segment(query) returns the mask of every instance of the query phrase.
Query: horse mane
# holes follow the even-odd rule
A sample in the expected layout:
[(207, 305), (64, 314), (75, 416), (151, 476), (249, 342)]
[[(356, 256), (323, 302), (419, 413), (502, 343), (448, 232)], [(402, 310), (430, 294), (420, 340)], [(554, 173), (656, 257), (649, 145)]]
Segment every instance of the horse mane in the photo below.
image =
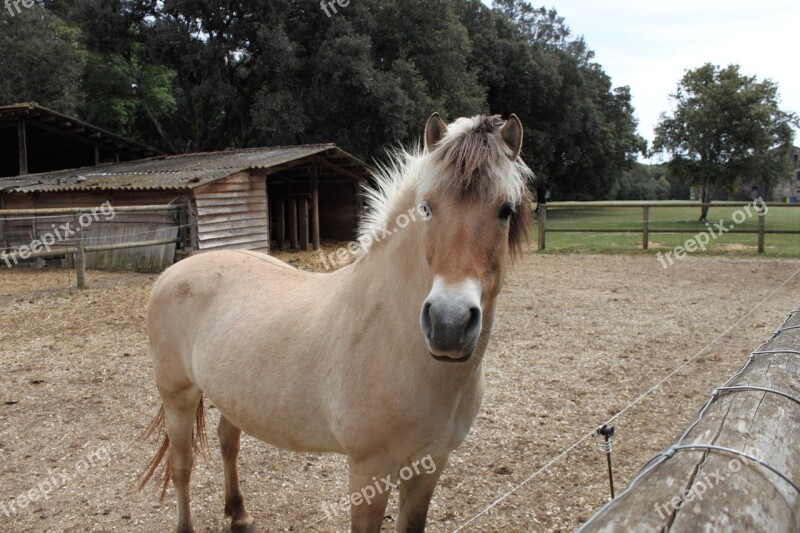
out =
[(460, 118), (448, 126), (447, 132), (431, 151), (423, 150), (418, 144), (409, 150), (401, 148), (390, 151), (388, 161), (379, 165), (373, 176), (373, 184), (363, 188), (366, 210), (359, 227), (359, 243), (370, 243), (369, 235), (378, 230), (389, 227), (397, 215), (420, 202), (434, 190), (458, 196), (494, 199), (501, 198), (515, 204), (515, 213), (512, 217), (509, 237), (510, 253), (515, 257), (527, 241), (532, 216), (530, 210), (531, 196), (528, 186), (534, 174), (521, 158), (511, 161), (510, 150), (499, 135), (504, 122), (499, 116), (478, 116), (471, 118)]

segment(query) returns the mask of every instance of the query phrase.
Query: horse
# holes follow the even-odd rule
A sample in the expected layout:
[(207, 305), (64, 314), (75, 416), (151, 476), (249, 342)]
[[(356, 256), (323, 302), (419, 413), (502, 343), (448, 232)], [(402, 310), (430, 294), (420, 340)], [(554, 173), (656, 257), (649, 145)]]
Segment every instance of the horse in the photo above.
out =
[[(166, 456), (164, 493), (171, 477), (177, 498), (177, 532), (192, 532), (189, 487), (194, 451), (204, 438), (203, 397), (210, 399), (221, 414), (218, 431), (224, 469), (225, 512), (233, 531), (255, 531), (252, 517), (245, 508), (237, 464), (242, 432), (289, 451), (344, 453), (348, 458), (351, 531), (370, 533), (380, 531), (391, 488), (400, 490), (397, 532), (424, 532), (431, 497), (451, 452), (464, 441), (480, 409), (484, 388), (484, 358), (490, 339), (497, 301), (507, 270), (528, 240), (531, 197), (527, 183), (534, 176), (520, 156), (524, 129), (518, 117), (480, 116), (459, 119), (447, 125), (436, 112), (426, 122), (423, 147), (392, 152), (388, 162), (375, 170), (374, 184), (365, 188), (367, 209), (361, 221), (358, 256), (348, 265), (329, 273), (302, 272), (266, 254), (235, 250), (201, 253), (178, 262), (163, 273), (153, 287), (146, 318), (156, 384), (163, 405), (147, 431), (166, 430), (162, 445), (140, 478), (143, 488)], [(431, 468), (418, 469), (426, 457)]]

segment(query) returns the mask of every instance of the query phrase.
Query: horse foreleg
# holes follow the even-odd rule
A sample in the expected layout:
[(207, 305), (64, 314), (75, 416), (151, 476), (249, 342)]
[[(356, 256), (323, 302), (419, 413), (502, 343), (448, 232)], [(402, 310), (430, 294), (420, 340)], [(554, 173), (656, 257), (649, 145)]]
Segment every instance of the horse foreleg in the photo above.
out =
[(433, 465), (414, 463), (415, 467), (405, 466), (416, 474), (409, 479), (401, 482), (399, 488), (400, 492), (399, 513), (397, 527), (397, 533), (424, 533), (429, 505), (440, 476), (447, 463), (448, 455), (432, 460)]
[(201, 392), (196, 389), (190, 389), (169, 397), (164, 401), (166, 430), (169, 440), (170, 466), (173, 483), (176, 491), (178, 522), (177, 533), (189, 533), (194, 532), (191, 518), (190, 505), (189, 486), (193, 461), (193, 433), (197, 410), (201, 400)]
[(381, 527), (391, 490), (382, 490), (378, 481), (382, 477), (393, 470), (394, 466), (384, 468), (366, 463), (356, 463), (351, 460), (349, 476), (349, 494), (351, 505), (351, 533), (380, 533)]
[(231, 528), (233, 532), (244, 532), (253, 531), (253, 519), (245, 509), (243, 497), (240, 488), (237, 459), (240, 449), (241, 430), (235, 426), (223, 416), (220, 420), (218, 428), (218, 434), (220, 442), (224, 468), (225, 480), (225, 515), (232, 517)]

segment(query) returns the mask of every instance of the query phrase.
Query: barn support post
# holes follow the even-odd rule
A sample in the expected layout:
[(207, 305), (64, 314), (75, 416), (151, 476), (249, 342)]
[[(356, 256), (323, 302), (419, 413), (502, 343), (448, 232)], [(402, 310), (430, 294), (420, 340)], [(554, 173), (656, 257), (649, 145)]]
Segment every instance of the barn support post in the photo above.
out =
[(285, 201), (278, 199), (280, 200), (276, 200), (276, 227), (275, 234), (277, 246), (277, 249), (281, 250), (285, 249)]
[(309, 234), (309, 202), (308, 198), (300, 198), (298, 207), (299, 211), (298, 213), (299, 231), (299, 246), (301, 250), (306, 251), (310, 249)]
[(649, 206), (644, 205), (643, 208), (643, 235), (642, 248), (644, 251), (648, 250), (649, 244)]
[(271, 211), (269, 191), (269, 178), (268, 174), (263, 174), (264, 184), (265, 199), (266, 219), (266, 252), (267, 254), (271, 253), (271, 247), (272, 229), (270, 221)]
[[(0, 234), (2, 234), (2, 244), (3, 250), (8, 249), (8, 234), (7, 227), (8, 229), (7, 221), (5, 217), (0, 217)], [(5, 195), (2, 193), (0, 193), (0, 210), (5, 210), (6, 204)]]
[(80, 231), (79, 216), (75, 216), (75, 227), (78, 232), (77, 252), (75, 262), (77, 286), (80, 289), (85, 289), (86, 285), (85, 275), (86, 261), (85, 252), (84, 233)]
[(725, 384), (714, 389), (694, 419), (672, 445), (649, 461), (623, 492), (599, 511), (581, 527), (580, 532), (611, 531), (718, 531), (730, 529), (730, 524), (748, 524), (747, 529), (755, 531), (800, 531), (800, 489), (797, 485), (800, 478), (800, 402), (796, 391), (800, 390), (800, 307), (793, 310), (769, 339), (750, 354), (743, 366)]
[(545, 250), (546, 246), (546, 230), (547, 208), (547, 203), (541, 203), (539, 207), (538, 220), (538, 250), (541, 251)]
[(765, 218), (766, 212), (763, 208), (759, 208), (758, 215), (758, 253), (765, 253)]
[(292, 199), (288, 201), (289, 207), (289, 233), (290, 245), (293, 250), (299, 250), (298, 231), (298, 216), (297, 199)]
[(319, 168), (316, 164), (312, 166), (311, 191), (310, 214), (310, 225), (312, 245), (315, 251), (320, 249), (320, 233), (319, 210)]
[(26, 118), (21, 118), (17, 123), (18, 151), (19, 171), (19, 175), (25, 175), (29, 173), (28, 168), (28, 158), (26, 132)]
[(189, 222), (189, 241), (190, 255), (195, 252), (199, 250), (198, 221), (196, 210), (192, 209), (192, 205), (191, 203), (186, 207), (189, 211), (188, 216)]

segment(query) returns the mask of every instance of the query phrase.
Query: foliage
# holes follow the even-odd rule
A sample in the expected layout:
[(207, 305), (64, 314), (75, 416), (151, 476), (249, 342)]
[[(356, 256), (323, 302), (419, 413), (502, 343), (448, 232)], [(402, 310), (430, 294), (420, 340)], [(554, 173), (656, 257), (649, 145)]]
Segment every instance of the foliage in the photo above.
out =
[(665, 170), (662, 166), (646, 165), (638, 163), (622, 174), (615, 195), (615, 200), (664, 200), (671, 199), (671, 185), (666, 176)]
[[(448, 118), (481, 113), (518, 114), (526, 125), (524, 155), (536, 173), (539, 199), (551, 192), (558, 197), (606, 198), (614, 190), (625, 169), (629, 169), (645, 142), (638, 136), (628, 87), (614, 88), (583, 39), (574, 37), (555, 9), (533, 8), (522, 0), (498, 0), (491, 8), (478, 0), (357, 0), (327, 17), (317, 0), (50, 0), (36, 12), (68, 30), (70, 47), (60, 46), (52, 70), (38, 68), (32, 59), (11, 59), (6, 66), (11, 73), (22, 65), (33, 71), (31, 88), (60, 87), (51, 93), (21, 90), (25, 80), (14, 78), (0, 94), (1, 103), (21, 100), (20, 95), (80, 116), (103, 127), (174, 152), (332, 141), (364, 159), (381, 157), (386, 146), (416, 141), (426, 118), (435, 110)], [(81, 59), (71, 76), (52, 75), (71, 63), (64, 50)], [(33, 42), (47, 23), (25, 25), (25, 42)]]
[(81, 80), (85, 55), (77, 42), (77, 30), (57, 16), (42, 8), (36, 6), (23, 10), (12, 17), (3, 12), (0, 21), (0, 105), (21, 102), (40, 102), (64, 113), (74, 114), (78, 112), (83, 100)]
[[(759, 81), (756, 77), (740, 74), (737, 64), (722, 68), (707, 63), (698, 69), (687, 71), (672, 97), (674, 108), (673, 114), (663, 113), (656, 129), (654, 151), (669, 153), (673, 157), (669, 163), (670, 172), (687, 184), (701, 188), (701, 201), (709, 202), (717, 191), (733, 191), (743, 179), (752, 179), (769, 188), (789, 174), (791, 167), (790, 157), (793, 137), (792, 124), (797, 124), (797, 116), (780, 110), (777, 84), (769, 80)], [(705, 220), (708, 208), (702, 208), (700, 220)]]

